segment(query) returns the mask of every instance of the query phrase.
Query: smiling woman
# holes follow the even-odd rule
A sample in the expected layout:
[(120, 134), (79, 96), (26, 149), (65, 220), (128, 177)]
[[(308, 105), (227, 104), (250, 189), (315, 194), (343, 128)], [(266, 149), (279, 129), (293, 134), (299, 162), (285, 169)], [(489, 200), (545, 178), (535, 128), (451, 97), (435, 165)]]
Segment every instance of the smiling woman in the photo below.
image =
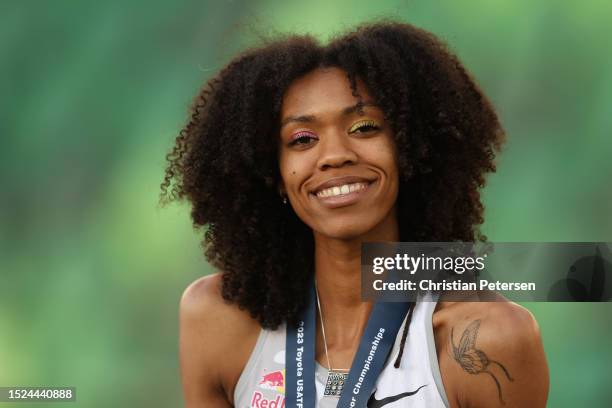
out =
[(479, 193), (486, 173), (496, 170), (493, 161), (504, 135), (493, 107), (455, 56), (433, 35), (407, 24), (388, 22), (363, 26), (324, 45), (307, 36), (289, 36), (240, 54), (206, 84), (198, 95), (190, 121), (178, 136), (162, 184), (163, 199), (189, 199), (194, 226), (207, 228), (204, 238), (207, 258), (220, 272), (198, 280), (187, 288), (181, 302), (180, 358), (186, 404), (190, 407), (431, 407), (544, 407), (547, 398), (548, 374), (537, 325), (527, 310), (506, 301), (492, 304), (438, 302), (438, 293), (425, 293), (415, 304), (361, 302), (360, 252), (363, 241), (471, 241), (487, 239), (478, 232), (484, 215)]
[[(292, 83), (283, 96), (279, 157), (281, 179), (280, 184), (281, 194), (287, 194), (293, 209), (301, 220), (312, 228), (316, 243), (318, 234), (339, 239), (351, 239), (361, 235), (364, 240), (375, 238), (380, 228), (398, 229), (395, 207), (398, 191), (397, 154), (392, 130), (380, 107), (376, 106), (362, 81), (358, 79), (356, 91), (362, 99), (357, 99), (352, 93), (346, 72), (336, 67), (316, 69)], [(371, 236), (362, 236), (365, 231)]]

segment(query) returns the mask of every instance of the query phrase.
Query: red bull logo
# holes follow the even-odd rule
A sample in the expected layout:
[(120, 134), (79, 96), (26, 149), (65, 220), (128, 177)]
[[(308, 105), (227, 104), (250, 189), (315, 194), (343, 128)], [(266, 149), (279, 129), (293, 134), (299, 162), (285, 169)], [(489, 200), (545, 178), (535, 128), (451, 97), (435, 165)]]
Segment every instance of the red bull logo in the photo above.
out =
[(272, 399), (268, 398), (258, 391), (255, 391), (253, 394), (251, 404), (251, 408), (285, 408), (285, 396), (277, 394), (275, 398)]
[(259, 387), (266, 390), (274, 391), (273, 397), (270, 397), (259, 391), (254, 391), (251, 401), (251, 408), (285, 408), (285, 399), (284, 395), (285, 389), (285, 369), (268, 372), (265, 369), (258, 384)]
[(265, 370), (259, 385), (260, 387), (266, 389), (276, 391), (280, 393), (284, 393), (285, 389), (284, 381), (285, 375), (285, 369), (265, 373)]

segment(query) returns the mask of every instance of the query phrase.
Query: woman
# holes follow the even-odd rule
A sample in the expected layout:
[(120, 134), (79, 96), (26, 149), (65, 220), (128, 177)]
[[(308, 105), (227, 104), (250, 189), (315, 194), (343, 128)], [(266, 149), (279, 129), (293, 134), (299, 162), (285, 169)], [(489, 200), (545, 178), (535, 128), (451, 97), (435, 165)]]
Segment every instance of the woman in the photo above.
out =
[[(200, 91), (190, 121), (177, 138), (161, 189), (168, 199), (189, 199), (194, 226), (207, 226), (204, 242), (208, 259), (221, 272), (195, 281), (183, 294), (180, 313), (180, 358), (187, 407), (367, 406), (372, 407), (545, 407), (548, 389), (548, 371), (537, 325), (529, 312), (510, 302), (421, 302), (401, 311), (387, 350), (375, 356), (372, 371), (354, 374), (367, 325), (377, 306), (360, 299), (360, 251), (362, 241), (485, 241), (478, 228), (484, 218), (479, 192), (485, 173), (495, 171), (493, 159), (503, 140), (503, 131), (490, 103), (455, 56), (434, 35), (406, 24), (386, 22), (363, 26), (322, 46), (309, 36), (291, 36), (245, 52), (233, 60)], [(289, 348), (294, 334), (313, 341), (304, 353)], [(359, 400), (350, 400), (364, 386)], [(304, 316), (313, 317), (307, 330)], [(289, 368), (296, 357), (298, 371)]]

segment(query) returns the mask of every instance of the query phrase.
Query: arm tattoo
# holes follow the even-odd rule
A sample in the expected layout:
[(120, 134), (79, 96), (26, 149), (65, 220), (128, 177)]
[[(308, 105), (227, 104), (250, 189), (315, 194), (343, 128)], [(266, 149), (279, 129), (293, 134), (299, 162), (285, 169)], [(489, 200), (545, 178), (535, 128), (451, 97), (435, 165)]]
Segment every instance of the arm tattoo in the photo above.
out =
[(500, 383), (496, 376), (490, 370), (492, 363), (499, 366), (509, 381), (514, 381), (505, 367), (500, 363), (494, 360), (489, 359), (486, 354), (475, 346), (476, 339), (480, 324), (480, 320), (476, 320), (469, 324), (461, 336), (458, 346), (455, 346), (454, 339), (453, 328), (451, 328), (451, 341), (453, 352), (453, 356), (455, 360), (464, 370), (470, 374), (475, 374), (486, 373), (493, 379), (497, 387), (500, 402), (505, 405), (502, 395)]

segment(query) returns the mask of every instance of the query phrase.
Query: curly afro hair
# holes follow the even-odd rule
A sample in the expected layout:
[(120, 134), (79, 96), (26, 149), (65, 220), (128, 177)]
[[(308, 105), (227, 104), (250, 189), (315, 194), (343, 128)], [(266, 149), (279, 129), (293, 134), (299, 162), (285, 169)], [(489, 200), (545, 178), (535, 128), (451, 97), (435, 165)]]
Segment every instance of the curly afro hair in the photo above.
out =
[(310, 36), (286, 36), (239, 54), (204, 86), (197, 96), (188, 122), (177, 137), (173, 149), (167, 156), (167, 167), (161, 187), (161, 203), (186, 199), (191, 203), (191, 217), (195, 228), (206, 226), (203, 241), (206, 256), (212, 265), (222, 271), (223, 297), (249, 312), (263, 327), (274, 329), (284, 322), (294, 323), (306, 302), (306, 285), (313, 272), (314, 245), (312, 232), (279, 197), (278, 134), (282, 96), (292, 81), (319, 67), (338, 67), (345, 71), (354, 95), (359, 98), (356, 88), (357, 78), (361, 79), (383, 111), (394, 132), (399, 158), (400, 183), (398, 201), (399, 228), (401, 241), (487, 241), (478, 228), (483, 221), (483, 210), (479, 190), (485, 183), (485, 173), (495, 171), (494, 159), (504, 139), (504, 132), (492, 105), (454, 54), (433, 34), (408, 24), (385, 21), (360, 26), (324, 45)]

